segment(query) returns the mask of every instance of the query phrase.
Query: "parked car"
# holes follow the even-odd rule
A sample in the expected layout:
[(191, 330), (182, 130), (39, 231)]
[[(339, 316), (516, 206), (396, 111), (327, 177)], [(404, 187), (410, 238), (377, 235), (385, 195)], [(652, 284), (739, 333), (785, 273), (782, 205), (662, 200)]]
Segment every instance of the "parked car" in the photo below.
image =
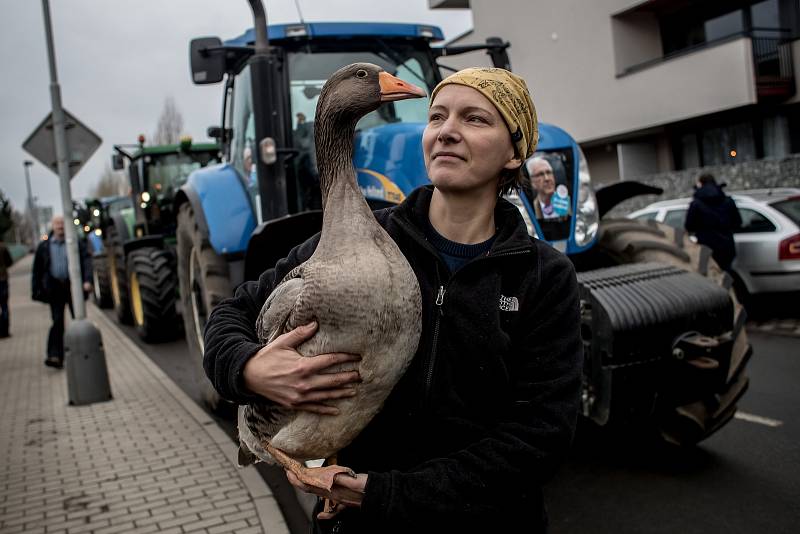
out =
[[(775, 188), (729, 192), (738, 207), (742, 220), (742, 226), (734, 235), (737, 254), (732, 266), (737, 289), (744, 290), (749, 294), (800, 291), (800, 188)], [(629, 214), (628, 218), (640, 220), (654, 220), (682, 229), (691, 198), (681, 198), (653, 203), (644, 208)]]

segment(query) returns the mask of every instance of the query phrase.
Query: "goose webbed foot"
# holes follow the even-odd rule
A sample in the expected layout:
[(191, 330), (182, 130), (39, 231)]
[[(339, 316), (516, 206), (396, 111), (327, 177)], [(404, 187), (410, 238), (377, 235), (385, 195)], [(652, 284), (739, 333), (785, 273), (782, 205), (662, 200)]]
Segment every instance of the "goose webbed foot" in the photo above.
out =
[(346, 474), (352, 477), (356, 476), (355, 472), (351, 469), (346, 467), (335, 465), (328, 465), (324, 467), (306, 467), (302, 464), (279, 449), (268, 444), (264, 447), (271, 456), (286, 469), (293, 473), (303, 484), (329, 492), (333, 486), (336, 475), (341, 474)]

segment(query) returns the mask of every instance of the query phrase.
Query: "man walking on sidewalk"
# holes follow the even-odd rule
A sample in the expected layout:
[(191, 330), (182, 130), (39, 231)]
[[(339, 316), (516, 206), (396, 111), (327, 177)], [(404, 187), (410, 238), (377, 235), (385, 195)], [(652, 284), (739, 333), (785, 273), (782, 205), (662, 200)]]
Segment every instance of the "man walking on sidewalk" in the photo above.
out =
[[(65, 241), (64, 220), (60, 215), (52, 218), (52, 230), (47, 240), (40, 243), (35, 253), (32, 278), (32, 299), (50, 304), (52, 325), (49, 331), (45, 364), (52, 367), (62, 368), (64, 356), (64, 315), (65, 305), (69, 306), (71, 316), (74, 318), (71, 296), (67, 254), (67, 246)], [(79, 248), (80, 266), (83, 283), (84, 299), (91, 289), (91, 281), (92, 274), (90, 261), (83, 242), (78, 240)]]
[(0, 338), (6, 338), (10, 336), (9, 329), (9, 309), (8, 305), (9, 295), (8, 274), (7, 269), (12, 265), (13, 261), (7, 247), (5, 245), (0, 236)]

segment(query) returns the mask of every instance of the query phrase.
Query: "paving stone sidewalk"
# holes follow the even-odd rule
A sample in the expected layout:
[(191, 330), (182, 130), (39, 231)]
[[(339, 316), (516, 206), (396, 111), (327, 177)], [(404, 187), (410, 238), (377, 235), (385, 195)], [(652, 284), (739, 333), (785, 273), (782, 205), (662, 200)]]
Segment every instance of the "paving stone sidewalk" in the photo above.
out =
[(235, 466), (235, 446), (216, 424), (92, 304), (88, 306), (90, 319), (101, 330), (114, 400), (79, 407), (69, 406), (65, 371), (43, 366), (50, 308), (30, 300), (30, 255), (12, 267), (10, 281), (11, 338), (0, 339), (0, 533), (71, 533), (220, 533), (224, 532), (282, 534), (289, 533), (272, 493), (252, 466), (242, 470)]

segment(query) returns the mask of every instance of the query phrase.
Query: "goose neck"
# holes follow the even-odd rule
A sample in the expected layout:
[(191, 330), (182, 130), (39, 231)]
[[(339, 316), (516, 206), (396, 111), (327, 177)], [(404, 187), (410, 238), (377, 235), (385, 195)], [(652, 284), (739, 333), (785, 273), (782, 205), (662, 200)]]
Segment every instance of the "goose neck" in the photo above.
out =
[(353, 165), (355, 125), (357, 121), (335, 110), (328, 108), (318, 110), (317, 128), (315, 132), (315, 141), (322, 199), (324, 207), (332, 188), (338, 183), (347, 182), (351, 185), (356, 186), (355, 169)]

